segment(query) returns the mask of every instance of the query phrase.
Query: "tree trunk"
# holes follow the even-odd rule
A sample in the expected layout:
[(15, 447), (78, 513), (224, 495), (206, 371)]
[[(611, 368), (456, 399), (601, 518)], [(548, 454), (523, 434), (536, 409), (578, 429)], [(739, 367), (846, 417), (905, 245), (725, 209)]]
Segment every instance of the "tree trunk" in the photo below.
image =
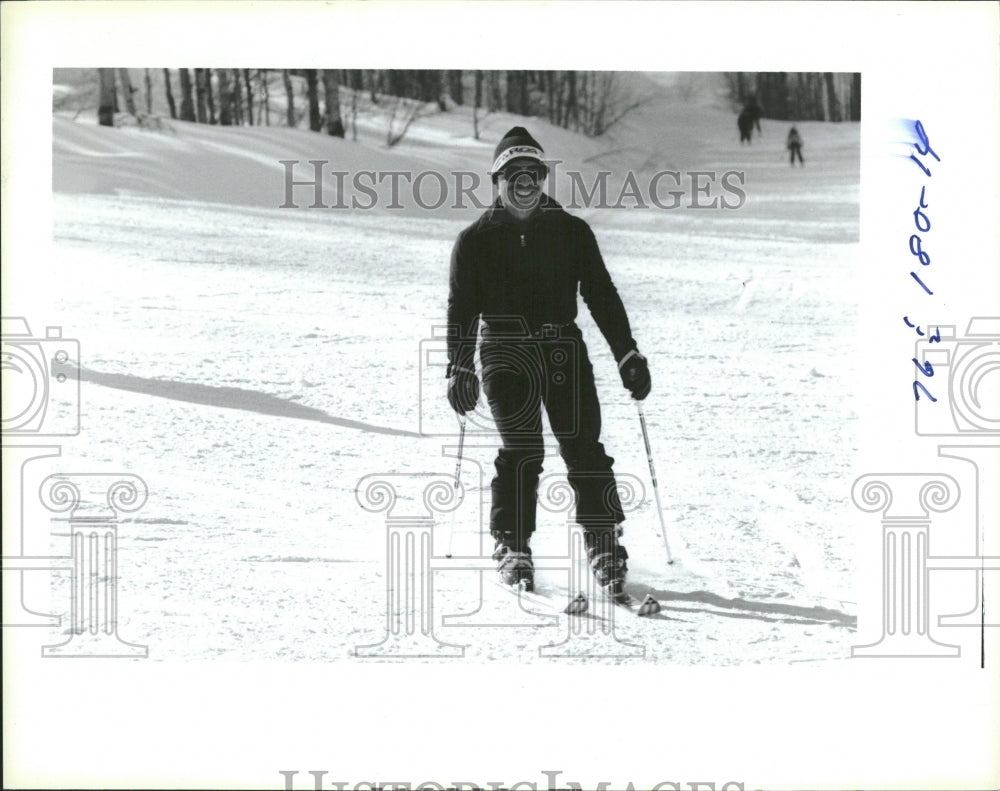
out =
[(169, 69), (163, 68), (163, 74), (166, 97), (169, 109), (171, 119), (177, 119), (177, 110), (174, 97), (172, 92)]
[(282, 71), (282, 77), (286, 95), (286, 122), (289, 127), (296, 127), (296, 116), (294, 102), (294, 93), (290, 74), (287, 68)]
[(213, 125), (217, 123), (216, 110), (214, 95), (212, 87), (212, 69), (203, 69), (205, 77), (205, 89), (206, 97), (209, 113), (209, 123)]
[(861, 73), (852, 73), (850, 104), (850, 121), (861, 121)]
[(319, 132), (322, 128), (323, 121), (320, 111), (318, 88), (318, 77), (316, 69), (305, 69), (304, 73), (307, 85), (307, 92), (309, 112), (309, 127), (311, 131)]
[(152, 115), (152, 82), (149, 68), (144, 68), (144, 85), (145, 89), (146, 111), (147, 115)]
[(249, 125), (253, 126), (254, 122), (253, 111), (254, 113), (253, 94), (251, 84), (250, 73), (250, 69), (242, 69), (242, 75), (245, 89), (247, 110), (246, 115)]
[(524, 115), (529, 115), (527, 72), (520, 71), (507, 71), (507, 87), (506, 108), (508, 112)]
[(137, 116), (134, 98), (134, 89), (132, 86), (129, 73), (127, 69), (121, 68), (117, 72), (122, 85), (122, 91), (126, 109), (129, 114), (133, 116)]
[(99, 93), (98, 116), (99, 125), (106, 126), (114, 126), (115, 98), (116, 93), (114, 69), (100, 68), (98, 72), (99, 82)]
[(473, 122), (474, 139), (479, 139), (478, 112), (482, 102), (482, 94), (483, 72), (477, 69), (474, 73), (474, 89)]
[(486, 72), (487, 88), (487, 107), (489, 112), (493, 112), (500, 109), (503, 105), (503, 97), (500, 84), (500, 75), (498, 71), (491, 70)]
[(326, 130), (329, 135), (341, 138), (345, 138), (345, 131), (340, 110), (339, 83), (338, 71), (323, 69), (323, 76)]
[(270, 126), (269, 88), (269, 70), (266, 69), (262, 70), (258, 69), (257, 74), (257, 78), (261, 88), (262, 94), (262, 98), (260, 107), (260, 111), (263, 115), (265, 126)]
[(208, 118), (207, 107), (206, 103), (205, 78), (204, 69), (199, 68), (195, 68), (195, 91), (196, 97), (197, 123), (208, 123)]
[(180, 120), (195, 122), (196, 118), (192, 93), (192, 82), (189, 69), (181, 68), (179, 74), (181, 93)]
[(456, 104), (460, 106), (464, 105), (464, 91), (462, 78), (463, 72), (460, 70), (451, 70), (448, 72), (449, 84), (449, 94)]
[(438, 87), (436, 98), (440, 111), (445, 112), (454, 101), (450, 94), (450, 82), (448, 78), (449, 71), (441, 70), (436, 73), (436, 82)]
[(220, 125), (228, 126), (232, 125), (232, 94), (226, 68), (217, 70), (219, 85), (219, 121)]
[(578, 128), (579, 124), (579, 112), (577, 92), (576, 71), (571, 71), (567, 73), (568, 94), (565, 105), (564, 120), (563, 126), (570, 129), (570, 120), (572, 120), (574, 129)]
[(839, 122), (843, 120), (843, 116), (840, 103), (837, 92), (833, 73), (827, 72), (824, 75), (827, 91), (827, 98), (829, 110), (829, 119), (834, 122)]
[(231, 102), (233, 110), (233, 121), (235, 125), (243, 126), (243, 108), (242, 93), (240, 83), (240, 70), (236, 69), (232, 69), (230, 74), (231, 80)]

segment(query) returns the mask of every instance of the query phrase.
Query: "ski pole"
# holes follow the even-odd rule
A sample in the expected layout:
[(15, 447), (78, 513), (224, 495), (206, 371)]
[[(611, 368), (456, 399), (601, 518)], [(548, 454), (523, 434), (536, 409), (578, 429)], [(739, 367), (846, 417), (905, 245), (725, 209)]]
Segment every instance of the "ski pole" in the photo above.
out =
[(669, 545), (667, 533), (653, 460), (648, 434), (642, 402), (637, 400), (636, 402), (649, 466), (662, 535), (669, 565), (674, 563)]
[[(453, 486), (457, 497), (457, 493), (460, 485), (460, 476), (463, 454), (466, 420), (465, 415), (459, 416), (460, 432), (457, 461), (456, 463)], [(449, 530), (446, 557), (451, 558), (457, 508), (457, 506), (451, 512), (450, 526)]]

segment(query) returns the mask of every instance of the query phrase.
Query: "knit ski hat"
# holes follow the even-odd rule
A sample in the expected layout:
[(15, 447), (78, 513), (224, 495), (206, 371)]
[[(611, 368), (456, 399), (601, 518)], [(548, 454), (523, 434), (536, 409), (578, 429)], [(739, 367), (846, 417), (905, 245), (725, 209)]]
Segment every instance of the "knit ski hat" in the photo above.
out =
[(509, 161), (520, 158), (526, 158), (536, 160), (544, 165), (544, 152), (541, 146), (524, 127), (516, 126), (508, 131), (496, 146), (494, 153), (494, 159), (489, 174), (495, 178), (498, 174)]

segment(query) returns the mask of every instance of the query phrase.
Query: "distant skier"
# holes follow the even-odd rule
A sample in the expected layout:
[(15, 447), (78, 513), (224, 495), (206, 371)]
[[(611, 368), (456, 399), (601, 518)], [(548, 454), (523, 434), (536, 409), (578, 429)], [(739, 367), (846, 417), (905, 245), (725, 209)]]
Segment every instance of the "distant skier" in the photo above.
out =
[(530, 541), (536, 525), (537, 490), (544, 456), (541, 411), (543, 404), (576, 497), (576, 519), (582, 525), (591, 568), (599, 585), (615, 598), (624, 598), (627, 551), (618, 540), (624, 518), (612, 468), (613, 462), (599, 440), (601, 417), (593, 370), (576, 318), (578, 289), (613, 353), (624, 386), (640, 401), (649, 394), (651, 386), (647, 361), (638, 351), (624, 307), (603, 261), (594, 235), (586, 222), (569, 214), (542, 190), (548, 171), (541, 145), (522, 127), (511, 128), (496, 147), (490, 173), (500, 195), (492, 207), (459, 234), (451, 257), (447, 321), (452, 330), (448, 343), (448, 403), (461, 415), (478, 405), (479, 385), (474, 362), (478, 327), (482, 325), (481, 361), (483, 388), (502, 441), (495, 462), (490, 523), (501, 580), (508, 584), (533, 588), (533, 568)]
[(751, 95), (743, 109), (740, 113), (737, 120), (741, 144), (745, 142), (750, 144), (753, 129), (755, 126), (759, 135), (761, 133), (760, 118), (762, 114), (762, 110), (754, 95)]
[(804, 163), (801, 152), (803, 145), (802, 138), (794, 125), (790, 130), (787, 137), (786, 146), (790, 153), (790, 164), (794, 167), (796, 156), (803, 167)]

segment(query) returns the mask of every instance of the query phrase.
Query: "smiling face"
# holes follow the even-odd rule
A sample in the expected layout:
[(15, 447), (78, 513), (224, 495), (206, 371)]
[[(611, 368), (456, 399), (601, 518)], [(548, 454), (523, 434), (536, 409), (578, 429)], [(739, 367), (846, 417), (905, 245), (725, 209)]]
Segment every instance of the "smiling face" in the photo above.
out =
[(526, 220), (536, 211), (542, 196), (542, 189), (547, 173), (546, 167), (535, 159), (519, 158), (508, 163), (498, 175), (497, 184), (502, 204), (507, 211), (518, 220)]

